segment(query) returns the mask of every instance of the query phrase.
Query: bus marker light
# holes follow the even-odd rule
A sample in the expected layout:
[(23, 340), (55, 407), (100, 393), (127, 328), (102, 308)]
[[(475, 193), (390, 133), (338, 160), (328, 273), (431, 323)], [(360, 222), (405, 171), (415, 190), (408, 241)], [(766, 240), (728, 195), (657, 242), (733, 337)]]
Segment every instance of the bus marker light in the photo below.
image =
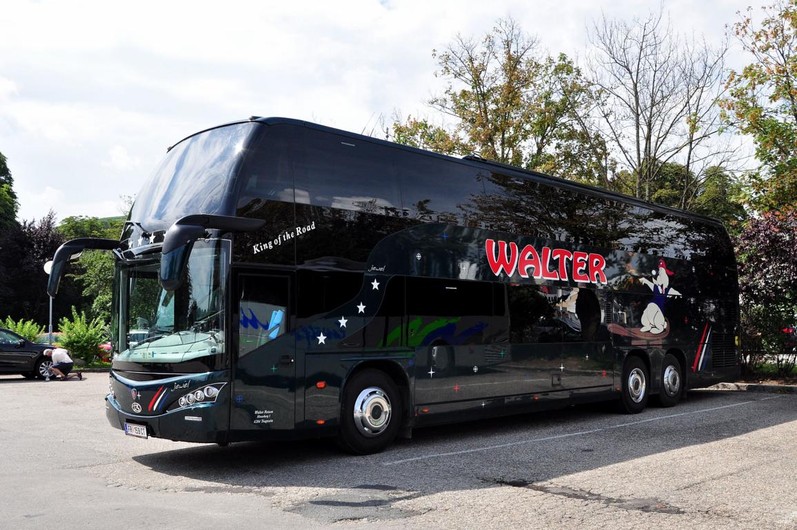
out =
[(429, 413), (429, 408), (428, 408), (425, 407), (420, 409), (420, 412), (426, 414), (424, 413)]
[(318, 381), (315, 386), (319, 389), (323, 389), (326, 388), (327, 385), (325, 381)]
[(325, 420), (321, 419), (317, 420), (316, 419), (316, 424), (319, 425), (323, 425), (325, 424)]

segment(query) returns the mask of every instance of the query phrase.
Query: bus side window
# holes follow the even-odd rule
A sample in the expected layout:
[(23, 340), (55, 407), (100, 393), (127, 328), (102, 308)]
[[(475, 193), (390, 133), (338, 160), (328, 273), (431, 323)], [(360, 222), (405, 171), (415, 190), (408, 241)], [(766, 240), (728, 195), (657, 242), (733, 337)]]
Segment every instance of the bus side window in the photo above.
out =
[(557, 325), (554, 319), (555, 311), (554, 302), (546, 297), (537, 285), (519, 284), (511, 284), (507, 288), (510, 328), (510, 341), (517, 344), (543, 342), (561, 342), (561, 326)]
[(581, 340), (589, 342), (596, 340), (601, 322), (601, 308), (600, 303), (596, 294), (592, 289), (580, 288), (575, 307), (577, 316), (581, 324)]
[(273, 276), (264, 276), (246, 275), (240, 277), (241, 294), (240, 299), (239, 344), (239, 356), (243, 356), (284, 334), (289, 328), (289, 315), (288, 311), (290, 287), (288, 278)]

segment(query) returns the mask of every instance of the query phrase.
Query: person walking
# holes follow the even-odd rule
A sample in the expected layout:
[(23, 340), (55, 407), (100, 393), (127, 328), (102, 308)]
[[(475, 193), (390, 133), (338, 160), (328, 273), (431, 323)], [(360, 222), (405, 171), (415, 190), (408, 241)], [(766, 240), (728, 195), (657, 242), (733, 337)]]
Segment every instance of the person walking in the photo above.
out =
[(52, 358), (51, 372), (62, 381), (66, 381), (70, 375), (75, 375), (79, 381), (84, 377), (80, 371), (75, 374), (70, 374), (74, 365), (73, 361), (69, 355), (67, 350), (63, 348), (48, 349), (44, 350), (44, 355), (49, 356)]

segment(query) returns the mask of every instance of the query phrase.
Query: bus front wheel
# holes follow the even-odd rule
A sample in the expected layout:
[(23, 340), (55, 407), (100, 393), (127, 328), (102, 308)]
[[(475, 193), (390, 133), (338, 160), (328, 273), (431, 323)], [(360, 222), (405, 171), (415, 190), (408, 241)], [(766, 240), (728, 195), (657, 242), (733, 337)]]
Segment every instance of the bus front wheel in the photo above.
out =
[(400, 396), (396, 385), (384, 372), (368, 369), (354, 375), (344, 388), (338, 442), (343, 449), (354, 454), (371, 454), (383, 450), (394, 440), (399, 430), (402, 416), (402, 405)]
[(622, 409), (628, 413), (635, 414), (643, 411), (647, 404), (648, 398), (649, 380), (647, 367), (641, 358), (635, 356), (631, 356), (626, 359), (623, 367), (621, 399)]

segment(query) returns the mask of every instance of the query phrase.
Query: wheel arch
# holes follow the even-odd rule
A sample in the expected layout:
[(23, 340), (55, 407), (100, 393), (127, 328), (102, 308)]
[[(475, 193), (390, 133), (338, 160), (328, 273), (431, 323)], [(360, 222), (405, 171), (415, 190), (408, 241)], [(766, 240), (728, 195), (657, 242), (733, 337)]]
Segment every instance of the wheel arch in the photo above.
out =
[(347, 374), (341, 386), (341, 390), (339, 394), (339, 404), (342, 408), (343, 402), (344, 390), (351, 379), (360, 372), (371, 369), (385, 373), (397, 386), (403, 406), (403, 416), (401, 422), (402, 426), (406, 426), (411, 417), (410, 412), (412, 408), (409, 377), (404, 369), (395, 361), (384, 359), (375, 359), (362, 362), (354, 366)]
[(652, 372), (652, 363), (649, 352), (642, 349), (636, 349), (629, 350), (623, 359), (623, 366), (630, 357), (637, 357), (641, 359), (645, 365), (647, 369), (649, 376)]

